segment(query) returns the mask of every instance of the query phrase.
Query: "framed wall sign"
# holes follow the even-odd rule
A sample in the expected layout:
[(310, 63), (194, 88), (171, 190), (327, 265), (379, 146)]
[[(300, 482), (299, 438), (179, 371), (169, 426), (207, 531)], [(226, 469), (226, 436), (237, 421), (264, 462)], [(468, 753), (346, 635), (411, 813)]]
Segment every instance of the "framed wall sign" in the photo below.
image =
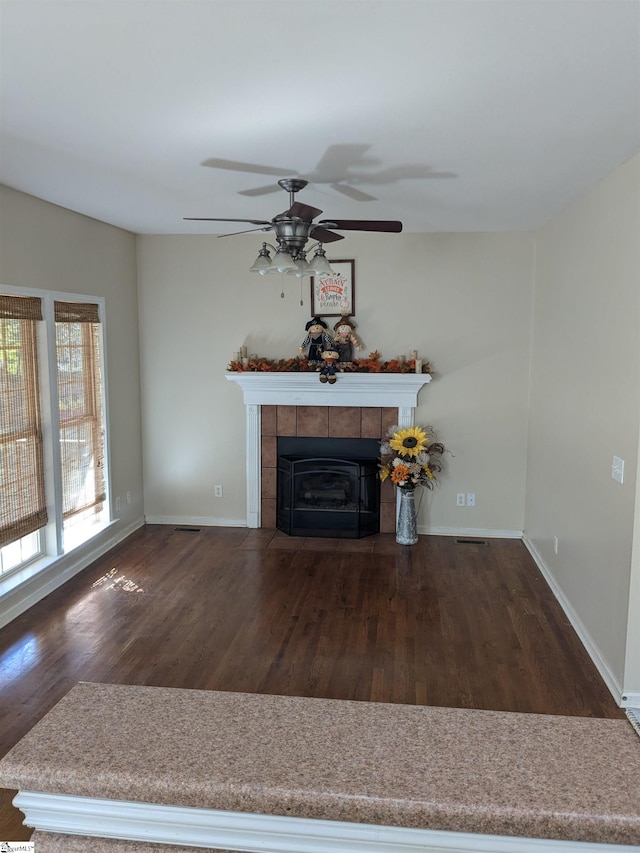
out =
[(354, 287), (355, 283), (354, 268), (355, 264), (354, 260), (329, 260), (330, 265), (336, 274), (335, 276), (321, 276), (311, 277), (311, 316), (332, 316), (355, 315)]

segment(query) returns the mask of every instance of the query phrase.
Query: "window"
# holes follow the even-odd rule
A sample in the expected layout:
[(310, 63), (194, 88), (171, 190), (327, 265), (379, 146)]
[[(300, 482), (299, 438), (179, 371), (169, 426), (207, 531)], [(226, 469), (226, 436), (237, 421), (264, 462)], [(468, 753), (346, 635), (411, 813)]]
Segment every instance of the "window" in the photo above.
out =
[(99, 517), (105, 500), (104, 475), (104, 444), (102, 406), (102, 378), (100, 366), (100, 330), (98, 308), (96, 304), (60, 302), (54, 302), (56, 335), (57, 373), (63, 513), (66, 530), (78, 522), (90, 521), (92, 514)]
[(106, 499), (105, 432), (101, 308), (99, 303), (76, 298), (56, 299), (56, 294), (43, 293), (39, 296), (0, 293), (0, 576), (41, 556), (62, 554), (93, 535), (109, 520)]
[(42, 318), (41, 299), (0, 296), (0, 475), (2, 487), (0, 491), (0, 547), (16, 542), (43, 527), (47, 521), (44, 473), (36, 325)]

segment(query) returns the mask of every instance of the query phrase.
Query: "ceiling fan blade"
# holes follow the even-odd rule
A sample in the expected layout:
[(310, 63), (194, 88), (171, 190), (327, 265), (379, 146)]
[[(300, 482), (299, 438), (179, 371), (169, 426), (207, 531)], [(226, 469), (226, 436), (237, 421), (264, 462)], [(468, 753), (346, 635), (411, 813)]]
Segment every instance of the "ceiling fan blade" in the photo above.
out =
[(298, 175), (297, 171), (294, 170), (230, 160), (219, 158), (211, 158), (202, 162), (202, 165), (208, 167), (234, 171), (241, 171), (255, 174), (272, 175), (278, 177), (285, 175)]
[(322, 227), (318, 226), (312, 228), (310, 235), (311, 238), (322, 243), (327, 243), (336, 241), (344, 238), (344, 236), (337, 234)]
[(398, 221), (357, 220), (327, 220), (318, 224), (341, 230), (351, 230), (372, 231), (398, 233), (402, 231), (402, 223)]
[(338, 183), (330, 184), (331, 188), (356, 201), (364, 202), (377, 200), (377, 198), (362, 191), (350, 185)]
[(217, 235), (218, 238), (231, 236), (235, 236), (248, 233), (253, 233), (259, 231), (264, 233), (265, 232), (271, 230), (272, 226), (268, 227), (270, 228), (265, 227), (255, 228), (222, 234)]
[(291, 208), (286, 212), (286, 216), (294, 217), (298, 217), (306, 222), (311, 222), (314, 218), (322, 213), (322, 210), (316, 208), (299, 202), (294, 202)]
[(209, 221), (240, 222), (258, 225), (267, 225), (271, 226), (271, 222), (267, 220), (244, 219), (228, 218), (197, 217), (183, 217), (184, 220), (197, 221)]

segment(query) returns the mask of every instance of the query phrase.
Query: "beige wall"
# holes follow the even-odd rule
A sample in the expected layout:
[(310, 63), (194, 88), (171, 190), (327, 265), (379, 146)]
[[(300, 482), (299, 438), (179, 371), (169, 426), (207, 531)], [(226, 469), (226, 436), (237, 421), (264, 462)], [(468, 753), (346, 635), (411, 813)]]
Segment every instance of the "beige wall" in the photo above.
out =
[[(533, 246), (531, 235), (515, 234), (362, 235), (347, 237), (330, 257), (355, 258), (356, 331), (368, 352), (377, 348), (386, 360), (416, 348), (435, 368), (434, 381), (421, 393), (417, 422), (433, 424), (454, 454), (440, 488), (425, 497), (419, 521), (423, 528), (519, 533), (523, 529)], [(240, 389), (223, 378), (230, 355), (245, 343), (249, 350), (272, 358), (296, 355), (310, 315), (309, 283), (286, 279), (284, 300), (280, 298), (280, 276), (261, 277), (247, 272), (257, 252), (261, 236), (228, 237), (142, 236), (138, 238), (141, 330), (145, 507), (147, 518), (235, 523), (246, 518), (244, 459), (245, 417)], [(477, 508), (456, 508), (455, 495), (460, 491), (477, 493)], [(213, 498), (215, 483), (224, 485), (224, 498)]]
[[(0, 187), (0, 284), (14, 286), (106, 297), (106, 341), (110, 435), (110, 460), (112, 480), (112, 495), (122, 496), (121, 526), (125, 527), (143, 516), (141, 433), (135, 239), (132, 234), (4, 187)], [(132, 494), (131, 504), (127, 505), (125, 498), (127, 490)]]
[[(601, 657), (617, 687), (622, 685), (625, 666), (635, 658), (634, 673), (628, 668), (625, 689), (640, 691), (639, 649), (627, 648), (640, 408), (640, 259), (637, 240), (640, 232), (640, 155), (598, 184), (536, 234), (536, 274), (526, 510), (526, 534), (583, 629), (583, 637)], [(625, 460), (625, 481), (621, 486), (610, 477), (613, 454)], [(558, 555), (553, 552), (553, 536), (558, 536)]]
[[(331, 256), (356, 258), (356, 328), (368, 352), (377, 348), (385, 359), (415, 348), (433, 363), (434, 380), (421, 394), (417, 422), (433, 424), (454, 453), (440, 487), (422, 502), (420, 528), (444, 532), (526, 533), (528, 543), (578, 625), (595, 659), (609, 675), (609, 686), (640, 694), (640, 627), (630, 615), (640, 611), (640, 546), (634, 535), (640, 417), (640, 330), (638, 326), (640, 160), (639, 156), (597, 185), (536, 234), (355, 235), (345, 239)], [(269, 357), (296, 355), (309, 315), (308, 283), (286, 280), (283, 300), (278, 277), (263, 278), (247, 273), (260, 237), (139, 237), (1, 187), (0, 283), (106, 296), (113, 494), (134, 493), (129, 521), (142, 513), (142, 446), (144, 450), (144, 508), (147, 518), (233, 524), (245, 522), (244, 408), (238, 387), (224, 379), (225, 365), (240, 344)], [(625, 482), (621, 487), (609, 477), (613, 453), (626, 461)], [(474, 491), (478, 507), (457, 509), (455, 493)], [(224, 498), (213, 498), (215, 483), (224, 485)], [(553, 554), (553, 537), (558, 536), (559, 553)]]

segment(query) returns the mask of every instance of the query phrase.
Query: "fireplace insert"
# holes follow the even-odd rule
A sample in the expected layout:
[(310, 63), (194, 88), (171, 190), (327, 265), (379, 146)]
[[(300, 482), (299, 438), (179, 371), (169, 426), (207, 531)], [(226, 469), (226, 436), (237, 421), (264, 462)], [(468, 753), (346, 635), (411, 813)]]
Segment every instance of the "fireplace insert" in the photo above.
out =
[(293, 536), (352, 538), (359, 538), (379, 532), (380, 485), (377, 474), (379, 441), (367, 439), (287, 438), (278, 438), (277, 506), (277, 528)]

